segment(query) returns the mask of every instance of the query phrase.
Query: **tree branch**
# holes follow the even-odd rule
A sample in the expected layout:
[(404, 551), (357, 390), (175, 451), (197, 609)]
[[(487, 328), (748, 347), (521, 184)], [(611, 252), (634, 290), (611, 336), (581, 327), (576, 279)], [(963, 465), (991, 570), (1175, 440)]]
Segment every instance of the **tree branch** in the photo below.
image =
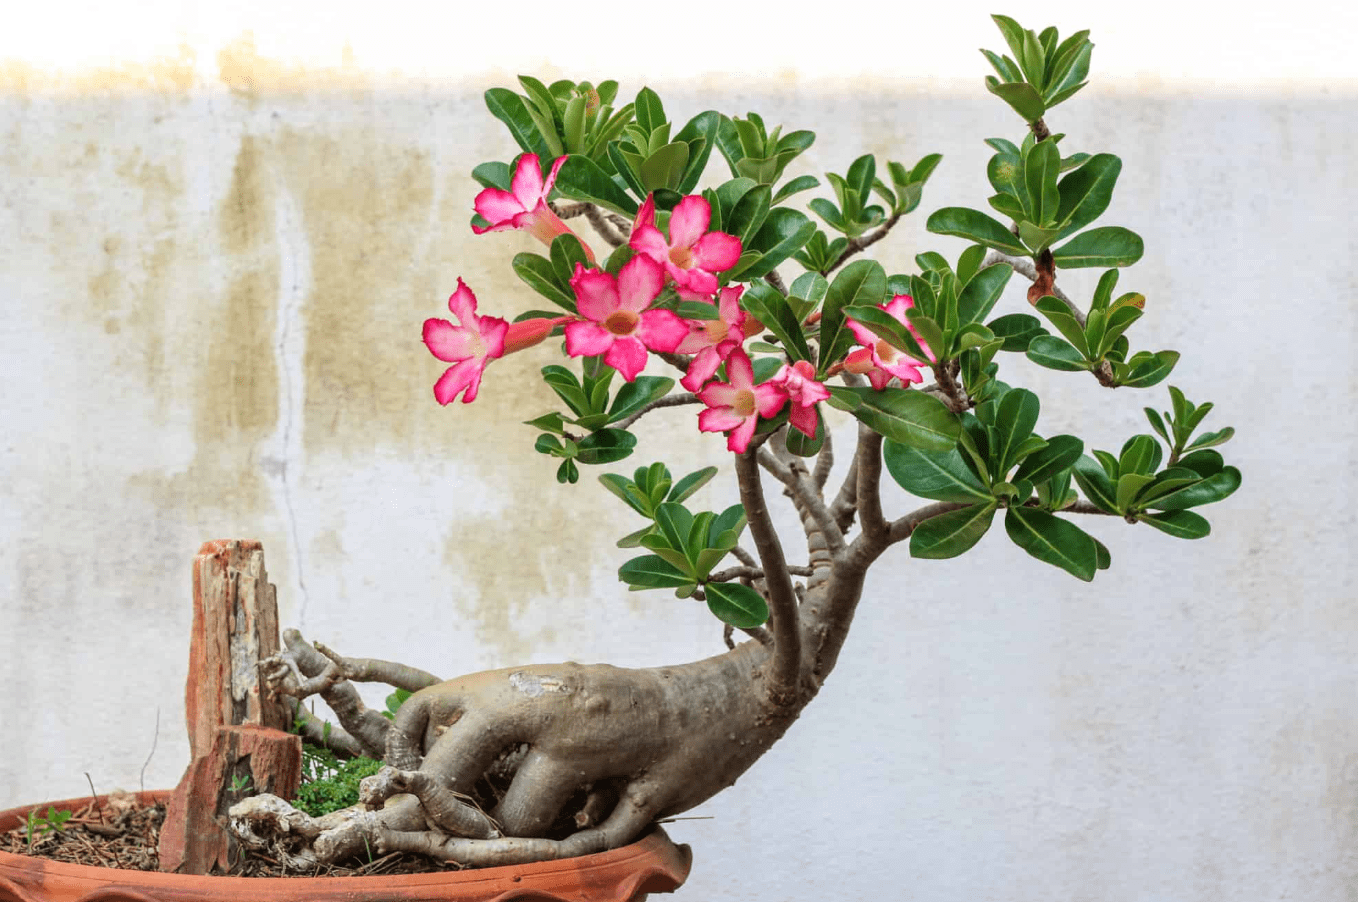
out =
[(601, 237), (615, 248), (627, 243), (628, 238), (624, 231), (620, 231), (614, 222), (595, 206), (590, 203), (585, 211), (585, 216)]
[(903, 213), (895, 213), (875, 231), (867, 234), (849, 239), (846, 249), (840, 255), (822, 274), (826, 276), (841, 265), (850, 257), (860, 252), (867, 247), (883, 239), (890, 230), (902, 217)]
[(881, 509), (880, 488), (882, 461), (882, 436), (860, 422), (856, 457), (857, 469), (855, 488), (856, 505), (864, 539), (875, 544), (885, 544), (888, 526)]
[(831, 473), (834, 463), (832, 432), (827, 423), (823, 430), (824, 437), (822, 446), (816, 457), (813, 477), (817, 490), (822, 493)]
[(940, 515), (969, 506), (967, 503), (937, 502), (918, 509), (891, 522), (886, 535), (886, 544), (893, 544), (908, 539), (918, 525), (927, 520)]
[(647, 413), (656, 409), (672, 407), (698, 403), (699, 399), (692, 393), (685, 392), (672, 395), (668, 395), (651, 402), (617, 423), (611, 424), (612, 428), (627, 429)]
[[(767, 469), (786, 486), (795, 504), (808, 513), (815, 526), (823, 535), (827, 547), (833, 556), (845, 547), (844, 535), (826, 508), (817, 487), (798, 461), (781, 461), (773, 454), (761, 448), (757, 456), (758, 462)], [(811, 529), (805, 529), (809, 536)]]
[(761, 562), (769, 598), (774, 639), (774, 651), (768, 687), (769, 699), (777, 704), (789, 705), (795, 703), (800, 672), (801, 652), (798, 606), (782, 548), (770, 518), (760, 480), (759, 465), (749, 452), (735, 455), (735, 466), (742, 504), (745, 508), (749, 529)]
[[(1010, 265), (1016, 272), (1035, 283), (1039, 280), (1040, 276), (1032, 259), (1027, 257), (1016, 257), (1004, 254), (998, 251), (991, 250), (983, 260), (980, 268), (985, 268), (1002, 263)], [(1061, 289), (1053, 284), (1051, 288), (1051, 295), (1064, 302), (1081, 326), (1085, 326), (1085, 315)]]

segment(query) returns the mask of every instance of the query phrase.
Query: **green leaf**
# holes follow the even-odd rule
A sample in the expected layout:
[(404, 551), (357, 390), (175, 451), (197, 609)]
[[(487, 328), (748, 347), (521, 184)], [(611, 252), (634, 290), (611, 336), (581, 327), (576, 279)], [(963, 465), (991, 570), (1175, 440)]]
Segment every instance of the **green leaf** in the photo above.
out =
[(623, 430), (613, 429), (600, 429), (581, 439), (578, 444), (579, 452), (575, 457), (583, 464), (597, 464), (613, 462), (629, 457), (638, 440), (634, 435)]
[(676, 190), (681, 183), (689, 159), (689, 145), (682, 142), (673, 142), (659, 148), (647, 157), (639, 169), (638, 176), (648, 193), (662, 189)]
[(729, 273), (729, 277), (752, 280), (763, 277), (799, 250), (816, 232), (816, 225), (799, 211), (784, 207), (771, 209), (763, 224), (750, 243), (751, 248), (760, 251), (761, 256), (747, 265), (738, 264), (736, 268)]
[(528, 421), (524, 421), (524, 425), (529, 425), (557, 435), (564, 435), (564, 417), (559, 413), (553, 412)]
[(548, 365), (541, 369), (542, 377), (548, 385), (572, 410), (578, 417), (590, 414), (589, 401), (575, 375), (567, 369), (559, 365)]
[(550, 247), (550, 255), (553, 269), (558, 287), (569, 286), (576, 264), (581, 264), (588, 268), (592, 265), (579, 238), (573, 234), (564, 234), (554, 237)]
[(549, 159), (553, 156), (549, 147), (540, 133), (521, 96), (513, 91), (503, 88), (491, 88), (485, 92), (484, 98), (488, 109), (495, 117), (505, 124), (516, 143), (526, 152), (537, 154), (540, 160)]
[(1121, 384), (1132, 387), (1149, 387), (1166, 379), (1180, 358), (1179, 351), (1160, 351), (1136, 363), (1132, 363), (1131, 372), (1120, 380)]
[(666, 121), (662, 103), (657, 93), (648, 87), (643, 87), (637, 96), (635, 103), (635, 115), (637, 123), (648, 135), (660, 128)]
[(1001, 350), (1012, 352), (1023, 352), (1028, 349), (1031, 341), (1038, 336), (1046, 334), (1039, 319), (1028, 314), (1009, 314), (1000, 317), (987, 324), (994, 335), (1003, 341)]
[(1037, 395), (1025, 389), (1012, 389), (1001, 398), (996, 412), (992, 435), (991, 458), (994, 473), (998, 476), (1007, 473), (1016, 461), (1016, 450), (1021, 443), (1031, 436), (1039, 415), (1040, 405)]
[(1009, 509), (1005, 519), (1006, 532), (1014, 543), (1037, 559), (1060, 568), (1085, 581), (1091, 581), (1098, 568), (1098, 553), (1095, 540), (1077, 526), (1050, 513), (1033, 508), (1014, 507)]
[(675, 386), (675, 380), (665, 377), (638, 376), (633, 382), (624, 384), (615, 396), (606, 422), (611, 423), (624, 419), (643, 407), (665, 395)]
[[(631, 480), (619, 474), (609, 473), (598, 476), (601, 484), (609, 491), (642, 516), (650, 518), (653, 516), (653, 509), (650, 505), (648, 499), (641, 495), (632, 493), (627, 490), (629, 486), (634, 486)], [(643, 531), (649, 531), (650, 527)]]
[(956, 445), (946, 451), (924, 452), (910, 445), (889, 440), (884, 443), (883, 456), (889, 474), (903, 489), (918, 497), (941, 501), (967, 503), (990, 501), (991, 491), (977, 479)]
[(537, 107), (543, 118), (554, 126), (553, 131), (560, 131), (562, 127), (562, 118), (556, 100), (546, 86), (540, 81), (532, 76), (520, 75), (518, 80), (525, 90), (533, 104)]
[(927, 451), (944, 452), (954, 447), (958, 439), (960, 424), (957, 416), (935, 397), (911, 390), (889, 388), (879, 392), (867, 386), (853, 387), (830, 387), (832, 396), (849, 395), (858, 398), (858, 406), (852, 411), (855, 417), (885, 437)]
[(987, 89), (1003, 100), (1028, 123), (1034, 122), (1043, 116), (1046, 106), (1042, 98), (1032, 86), (1026, 83), (1001, 83), (993, 77), (987, 77), (986, 82)]
[(1028, 255), (1028, 251), (1014, 235), (1002, 224), (986, 214), (966, 208), (948, 207), (935, 211), (927, 220), (926, 227), (930, 232), (960, 237), (1008, 253), (1023, 256)]
[(562, 462), (558, 469), (556, 476), (558, 483), (563, 484), (574, 484), (578, 482), (579, 478), (579, 470), (574, 460), (568, 458)]
[(789, 452), (799, 457), (814, 457), (823, 447), (825, 436), (825, 417), (817, 415), (815, 435), (811, 437), (806, 436), (799, 428), (789, 428), (786, 433), (785, 444)]
[(999, 299), (1013, 272), (1013, 268), (1008, 264), (998, 264), (980, 270), (966, 282), (958, 296), (958, 313), (959, 321), (962, 325), (983, 320), (990, 312)]
[(1149, 502), (1147, 506), (1157, 510), (1176, 511), (1222, 500), (1238, 489), (1241, 483), (1241, 474), (1236, 467), (1225, 467), (1220, 472)]
[(673, 139), (689, 144), (690, 155), (680, 183), (676, 189), (681, 194), (689, 194), (697, 184), (709, 160), (713, 148), (716, 144), (717, 136), (723, 117), (718, 111), (708, 110), (693, 117)]
[(767, 605), (762, 596), (751, 588), (738, 583), (708, 583), (705, 587), (706, 598), (709, 609), (719, 620), (739, 629), (752, 629), (766, 623), (769, 615)]
[(1221, 430), (1213, 432), (1205, 433), (1192, 441), (1184, 450), (1193, 450), (1211, 447), (1222, 444), (1234, 436), (1235, 432), (1234, 427), (1226, 427)]
[(1068, 306), (1061, 299), (1048, 295), (1039, 299), (1034, 305), (1057, 329), (1084, 357), (1089, 358), (1089, 353), (1086, 332)]
[(714, 477), (718, 471), (718, 467), (712, 466), (691, 473), (681, 479), (671, 488), (668, 498), (670, 502), (682, 502), (691, 496)]
[(1087, 456), (1082, 455), (1075, 463), (1073, 476), (1088, 500), (1105, 512), (1114, 514), (1119, 513), (1116, 501), (1116, 492), (1112, 481), (1099, 463)]
[(811, 354), (800, 324), (783, 295), (766, 282), (761, 281), (750, 284), (742, 296), (741, 303), (744, 308), (779, 339), (785, 352), (794, 360), (811, 360)]
[(655, 520), (670, 547), (677, 551), (687, 553), (687, 541), (693, 525), (694, 517), (683, 505), (675, 502), (664, 502), (657, 506), (655, 512)]
[(1143, 240), (1135, 233), (1120, 226), (1108, 226), (1094, 229), (1081, 233), (1064, 245), (1053, 250), (1053, 258), (1059, 268), (1116, 267), (1128, 266), (1138, 261), (1144, 252)]
[(848, 306), (876, 306), (883, 302), (886, 290), (886, 274), (881, 264), (873, 260), (857, 260), (844, 267), (829, 286), (823, 308), (820, 336), (820, 354), (818, 377), (823, 378), (825, 372), (854, 342), (853, 334), (845, 324), (844, 308)]
[(572, 313), (576, 313), (576, 303), (573, 293), (569, 292), (558, 283), (554, 266), (551, 260), (536, 254), (525, 252), (515, 255), (510, 266), (524, 283), (544, 297)]
[(1060, 199), (1057, 186), (1057, 178), (1060, 166), (1060, 157), (1054, 141), (1044, 140), (1033, 147), (1024, 158), (1024, 175), (1026, 191), (1030, 200), (1030, 212), (1032, 224), (1043, 227), (1056, 218)]
[(1189, 454), (1180, 459), (1176, 466), (1194, 471), (1205, 478), (1215, 475), (1224, 469), (1224, 460), (1219, 452), (1204, 449)]
[(846, 174), (846, 182), (862, 201), (866, 201), (869, 195), (875, 175), (875, 157), (871, 154), (865, 154), (853, 161)]
[(570, 154), (557, 175), (556, 188), (562, 194), (573, 199), (597, 204), (629, 218), (634, 217), (638, 211), (638, 204), (602, 169), (591, 159), (580, 154)]
[(988, 503), (972, 505), (928, 519), (916, 526), (910, 536), (910, 553), (912, 557), (927, 559), (944, 559), (956, 557), (971, 549), (990, 528), (997, 505), (991, 498)]
[(1015, 479), (1025, 479), (1034, 483), (1038, 483), (1050, 478), (1057, 473), (1074, 465), (1083, 453), (1083, 440), (1071, 435), (1057, 435), (1048, 439), (1045, 447), (1025, 458), (1015, 474)]
[[(920, 346), (914, 335), (901, 323), (884, 310), (876, 306), (868, 307), (856, 306), (844, 309), (845, 315), (874, 333), (895, 347), (918, 361), (926, 361), (928, 357)], [(929, 326), (937, 337), (937, 325), (929, 319)]]
[(1125, 472), (1119, 476), (1116, 487), (1116, 495), (1115, 499), (1118, 510), (1125, 513), (1131, 509), (1135, 500), (1142, 490), (1154, 481), (1155, 477), (1151, 475)]
[(1061, 240), (1090, 224), (1107, 209), (1121, 169), (1121, 159), (1111, 154), (1097, 154), (1090, 158), (1085, 164), (1062, 178), (1058, 186), (1060, 203), (1056, 216), (1057, 223), (1061, 230), (1057, 240)]
[(646, 588), (677, 588), (685, 586), (693, 582), (689, 575), (657, 555), (652, 554), (634, 558), (624, 563), (619, 569), (619, 579), (635, 589)]
[(1136, 519), (1177, 538), (1188, 539), (1196, 539), (1204, 537), (1210, 533), (1210, 523), (1200, 515), (1188, 510), (1177, 510), (1160, 514), (1140, 514)]
[(508, 164), (501, 162), (488, 162), (478, 165), (472, 172), (472, 178), (484, 187), (492, 187), (508, 191), (512, 183), (512, 170)]
[(742, 246), (748, 247), (752, 238), (762, 226), (769, 212), (772, 191), (769, 185), (757, 185), (743, 195), (728, 215), (723, 217), (722, 231), (741, 239)]
[(1130, 473), (1145, 475), (1154, 473), (1158, 468), (1162, 455), (1161, 447), (1150, 434), (1140, 434), (1128, 439), (1120, 452), (1118, 464), (1118, 472), (1124, 475)]
[(808, 175), (803, 175), (788, 181), (782, 185), (772, 199), (772, 204), (777, 205), (797, 193), (817, 187), (820, 183), (816, 177)]

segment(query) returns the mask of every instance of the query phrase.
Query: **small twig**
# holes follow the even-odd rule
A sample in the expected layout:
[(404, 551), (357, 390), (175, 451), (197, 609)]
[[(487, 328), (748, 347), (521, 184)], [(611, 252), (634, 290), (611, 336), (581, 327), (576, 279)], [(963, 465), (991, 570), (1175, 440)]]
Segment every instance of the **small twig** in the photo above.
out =
[(724, 644), (727, 646), (728, 650), (733, 650), (736, 646), (733, 638), (734, 628), (730, 623), (724, 624), (723, 637)]
[(787, 295), (788, 291), (785, 284), (779, 274), (775, 271), (771, 271), (764, 276), (764, 280), (782, 294)]
[(612, 428), (628, 429), (644, 415), (656, 409), (700, 403), (697, 395), (689, 392), (675, 394), (668, 395), (651, 402), (617, 423), (612, 424)]
[(737, 546), (732, 549), (731, 553), (743, 564), (752, 569), (759, 569), (758, 563), (751, 554), (740, 546)]
[(860, 252), (867, 247), (883, 239), (890, 230), (901, 219), (902, 213), (895, 213), (875, 231), (864, 235), (849, 239), (846, 249), (840, 255), (821, 275), (827, 275), (841, 265), (850, 257)]
[(816, 457), (813, 478), (818, 491), (822, 493), (830, 475), (834, 464), (832, 432), (826, 424), (823, 429), (824, 438), (822, 446)]
[(103, 810), (89, 772), (84, 772), (91, 790), (91, 797), (95, 807), (99, 814), (101, 824), (104, 819)]
[(581, 202), (563, 205), (553, 202), (548, 204), (558, 217), (564, 220), (577, 217), (585, 214), (594, 206), (587, 202)]
[(974, 402), (961, 387), (957, 382), (956, 377), (960, 367), (956, 360), (942, 362), (933, 368), (938, 381), (937, 385), (941, 398), (954, 413), (960, 413), (969, 409), (974, 406)]
[(607, 217), (595, 205), (588, 205), (584, 215), (590, 223), (603, 239), (615, 248), (619, 247), (628, 242), (626, 231), (627, 225), (624, 220), (620, 226), (611, 219)]
[(141, 770), (140, 777), (140, 786), (143, 793), (145, 792), (144, 779), (145, 770), (151, 761), (157, 746), (158, 740), (159, 714), (159, 709), (157, 707), (155, 717), (155, 731), (153, 735), (153, 744), (146, 760)]
[[(986, 268), (990, 266), (1002, 263), (1010, 265), (1014, 271), (1035, 283), (1039, 280), (1040, 276), (1032, 259), (1027, 257), (1016, 257), (1004, 254), (998, 251), (991, 250), (983, 260), (980, 268)], [(1085, 315), (1065, 293), (1056, 285), (1052, 283), (1050, 294), (1065, 303), (1081, 326), (1085, 326)]]

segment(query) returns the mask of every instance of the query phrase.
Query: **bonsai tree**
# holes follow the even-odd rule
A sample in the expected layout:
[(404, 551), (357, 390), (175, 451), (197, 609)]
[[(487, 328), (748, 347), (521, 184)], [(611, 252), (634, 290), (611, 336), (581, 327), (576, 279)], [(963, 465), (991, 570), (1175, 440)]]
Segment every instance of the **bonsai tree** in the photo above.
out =
[[(988, 211), (950, 206), (928, 215), (927, 230), (970, 243), (956, 259), (926, 251), (905, 272), (861, 255), (919, 206), (938, 154), (907, 164), (863, 155), (825, 178), (834, 196), (798, 201), (819, 179), (784, 175), (814, 134), (708, 110), (678, 126), (650, 88), (618, 106), (618, 84), (520, 79), (522, 91), (490, 89), (485, 100), (523, 153), (475, 168), (474, 232), (529, 231), (546, 249), (511, 259), (532, 300), (511, 319), (482, 310), (472, 288), (459, 280), (446, 318), (425, 321), (423, 342), (446, 368), (433, 387), (438, 403), (474, 402), (492, 361), (534, 347), (551, 361), (540, 371), (562, 406), (523, 412), (565, 492), (578, 492), (582, 469), (608, 466), (638, 453), (632, 426), (645, 416), (724, 436), (731, 467), (683, 474), (658, 461), (597, 480), (640, 518), (637, 531), (620, 538), (619, 579), (632, 590), (664, 590), (703, 602), (725, 626), (726, 652), (691, 664), (636, 670), (574, 663), (512, 667), (447, 680), (404, 664), (343, 656), (290, 630), (269, 675), (275, 689), (299, 701), (319, 694), (335, 712), (338, 726), (301, 725), (343, 753), (381, 758), (387, 766), (365, 782), (360, 806), (314, 819), (273, 796), (256, 796), (231, 809), (237, 835), (304, 867), (368, 850), (410, 850), (467, 865), (505, 864), (591, 853), (631, 842), (654, 821), (689, 810), (731, 784), (777, 742), (834, 671), (873, 563), (888, 553), (935, 560), (965, 555), (999, 519), (1007, 537), (1038, 561), (1088, 582), (1111, 565), (1110, 551), (1075, 522), (1082, 516), (1113, 516), (1187, 540), (1208, 535), (1209, 522), (1193, 509), (1230, 496), (1242, 479), (1215, 449), (1233, 430), (1201, 431), (1210, 408), (1170, 386), (1168, 411), (1145, 407), (1150, 429), (1112, 450), (1088, 448), (1080, 435), (1039, 433), (1040, 396), (1003, 378), (1012, 355), (1127, 393), (1166, 381), (1179, 352), (1132, 348), (1146, 298), (1120, 283), (1120, 270), (1141, 260), (1143, 240), (1124, 226), (1100, 224), (1123, 166), (1119, 157), (1050, 131), (1046, 114), (1085, 86), (1093, 45), (1083, 30), (1065, 38), (995, 15), (1009, 53), (982, 51), (996, 71), (985, 84), (1027, 127), (1020, 139), (990, 138)], [(695, 511), (686, 502), (718, 475), (735, 480), (741, 502), (721, 511)], [(353, 681), (394, 686), (393, 717), (364, 707)], [(1070, 297), (1059, 284), (1064, 269), (1103, 269), (1091, 297)], [(790, 498), (801, 532), (780, 535), (770, 514), (770, 489)], [(880, 490), (887, 477), (921, 502), (912, 509), (885, 511)], [(1015, 271), (1031, 283), (1019, 310), (996, 311)], [(856, 420), (854, 447), (837, 454), (829, 417)]]

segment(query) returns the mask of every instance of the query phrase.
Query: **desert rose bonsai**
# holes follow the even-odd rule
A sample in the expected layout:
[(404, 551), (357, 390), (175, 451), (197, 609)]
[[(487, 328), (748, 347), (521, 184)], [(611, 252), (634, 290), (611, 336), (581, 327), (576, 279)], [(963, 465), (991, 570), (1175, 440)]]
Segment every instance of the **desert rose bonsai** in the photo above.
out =
[[(998, 519), (1010, 539), (1037, 560), (1089, 581), (1111, 564), (1109, 550), (1075, 524), (1079, 516), (1114, 516), (1188, 540), (1208, 535), (1208, 521), (1191, 509), (1229, 496), (1241, 480), (1215, 449), (1232, 431), (1199, 432), (1211, 404), (1194, 404), (1172, 386), (1168, 412), (1145, 409), (1153, 433), (1130, 436), (1118, 451), (1088, 450), (1079, 435), (1039, 435), (1039, 396), (1002, 380), (1011, 354), (1127, 393), (1165, 381), (1179, 353), (1131, 349), (1146, 299), (1119, 283), (1119, 271), (1142, 258), (1142, 239), (1119, 225), (1094, 225), (1110, 204), (1122, 160), (1049, 131), (1045, 114), (1084, 86), (1093, 47), (1086, 33), (1035, 32), (995, 16), (1011, 55), (983, 51), (997, 73), (985, 83), (1027, 126), (1020, 141), (991, 137), (989, 212), (955, 207), (933, 211), (927, 229), (970, 242), (957, 259), (922, 252), (909, 273), (859, 255), (917, 207), (937, 154), (909, 166), (864, 155), (827, 179), (835, 197), (808, 201), (820, 224), (798, 209), (797, 195), (820, 184), (813, 176), (783, 179), (788, 165), (813, 142), (813, 134), (707, 111), (676, 127), (651, 89), (616, 108), (617, 84), (520, 79), (524, 94), (493, 88), (485, 101), (523, 151), (515, 160), (476, 167), (475, 232), (528, 231), (547, 251), (514, 256), (513, 269), (553, 310), (496, 297), (484, 306), (460, 279), (449, 301), (452, 319), (428, 319), (422, 338), (445, 368), (433, 389), (441, 405), (494, 390), (494, 360), (536, 346), (562, 410), (523, 412), (541, 453), (556, 460), (562, 491), (576, 492), (582, 469), (631, 457), (637, 442), (628, 427), (648, 415), (724, 439), (741, 502), (722, 511), (694, 511), (685, 504), (718, 468), (683, 475), (658, 462), (598, 480), (641, 518), (641, 529), (621, 539), (620, 580), (633, 589), (665, 589), (704, 602), (726, 626), (727, 652), (698, 662), (643, 670), (573, 664), (514, 667), (447, 680), (402, 664), (345, 657), (290, 631), (269, 675), (276, 690), (300, 700), (319, 693), (340, 721), (325, 734), (332, 748), (385, 760), (356, 808), (313, 819), (273, 796), (254, 796), (231, 809), (236, 834), (301, 866), (338, 861), (367, 849), (413, 851), (469, 865), (505, 864), (591, 853), (631, 842), (654, 821), (688, 810), (733, 783), (780, 738), (834, 670), (872, 564), (886, 553), (948, 559), (968, 552)], [(382, 681), (410, 695), (390, 719), (361, 705), (351, 681)], [(790, 497), (802, 530), (780, 536), (769, 514), (769, 488)], [(1062, 270), (1106, 269), (1090, 297), (1069, 297), (1059, 284)], [(827, 416), (856, 419), (856, 445), (836, 463)], [(884, 474), (923, 502), (913, 510), (884, 511), (879, 490)], [(1018, 311), (995, 313), (1013, 272), (1032, 282)]]

